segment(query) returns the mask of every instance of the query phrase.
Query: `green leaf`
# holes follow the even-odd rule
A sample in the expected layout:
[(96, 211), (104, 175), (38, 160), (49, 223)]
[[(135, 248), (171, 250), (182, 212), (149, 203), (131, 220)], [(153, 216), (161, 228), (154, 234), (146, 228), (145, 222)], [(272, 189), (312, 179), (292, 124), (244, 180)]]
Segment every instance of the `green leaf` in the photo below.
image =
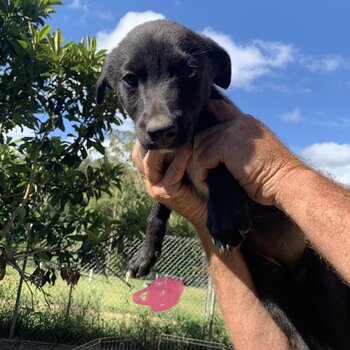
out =
[(87, 61), (89, 58), (89, 53), (85, 45), (81, 44), (78, 46), (82, 54)]
[(44, 261), (43, 264), (44, 268), (54, 270), (58, 267), (57, 264), (57, 263), (49, 261)]
[[(0, 144), (0, 222), (7, 222), (18, 206), (28, 184), (30, 173), (34, 169), (34, 181), (27, 205), (19, 213), (10, 229), (12, 245), (17, 248), (26, 244), (28, 237), (27, 227), (31, 227), (31, 243), (39, 245), (44, 241), (52, 246), (65, 247), (67, 243), (81, 243), (84, 248), (73, 254), (62, 253), (67, 264), (75, 260), (89, 260), (93, 256), (102, 256), (108, 230), (112, 224), (109, 210), (101, 211), (100, 207), (91, 205), (97, 197), (109, 205), (115, 201), (116, 191), (115, 184), (120, 184), (122, 175), (114, 170), (114, 163), (101, 165), (97, 162), (87, 158), (87, 148), (94, 147), (100, 152), (104, 153), (103, 141), (107, 133), (117, 121), (117, 111), (123, 112), (117, 99), (110, 94), (103, 106), (96, 106), (93, 88), (101, 70), (106, 51), (96, 51), (96, 39), (87, 37), (81, 42), (65, 42), (60, 30), (52, 31), (48, 21), (49, 14), (55, 11), (52, 7), (62, 3), (58, 0), (0, 0), (0, 30), (2, 34), (0, 66), (0, 122), (3, 135)], [(7, 133), (15, 127), (23, 131), (23, 136), (15, 137), (15, 143)], [(135, 197), (124, 195), (122, 204), (132, 208)], [(137, 196), (140, 190), (134, 186), (125, 186), (125, 192)], [(136, 215), (129, 223), (136, 232), (134, 222), (141, 221)], [(68, 138), (64, 127), (72, 133)], [(24, 136), (28, 128), (31, 136)], [(127, 231), (124, 227), (117, 232)], [(113, 195), (108, 197), (105, 193)]]
[(50, 261), (52, 257), (52, 254), (48, 252), (44, 251), (40, 252), (36, 253), (36, 254), (40, 260), (45, 261)]
[(67, 238), (72, 240), (75, 241), (79, 241), (83, 242), (86, 241), (86, 236), (82, 235), (71, 235), (67, 236)]
[(20, 210), (18, 215), (20, 220), (23, 221), (26, 216), (27, 212), (26, 208), (22, 207)]
[(93, 37), (92, 40), (92, 47), (91, 48), (93, 52), (95, 52), (97, 47), (97, 44), (96, 37)]
[(8, 2), (7, 0), (0, 0), (0, 9), (5, 15), (8, 14), (9, 9)]
[(62, 1), (58, 0), (49, 0), (49, 4), (50, 6), (55, 5), (62, 5), (63, 4)]
[(58, 29), (54, 32), (53, 36), (54, 50), (56, 54), (60, 56), (60, 55), (62, 51), (62, 46), (63, 38), (60, 30)]
[(93, 243), (98, 244), (100, 240), (99, 239), (98, 233), (92, 231), (88, 229), (86, 231), (88, 237)]
[(47, 35), (50, 31), (51, 30), (51, 26), (49, 25), (44, 26), (41, 30), (38, 36), (39, 41), (42, 41)]
[(103, 155), (105, 155), (105, 147), (98, 141), (94, 142), (92, 142), (93, 147), (100, 153)]
[(28, 46), (28, 42), (24, 40), (20, 39), (18, 39), (16, 40), (19, 45), (23, 48), (26, 49)]

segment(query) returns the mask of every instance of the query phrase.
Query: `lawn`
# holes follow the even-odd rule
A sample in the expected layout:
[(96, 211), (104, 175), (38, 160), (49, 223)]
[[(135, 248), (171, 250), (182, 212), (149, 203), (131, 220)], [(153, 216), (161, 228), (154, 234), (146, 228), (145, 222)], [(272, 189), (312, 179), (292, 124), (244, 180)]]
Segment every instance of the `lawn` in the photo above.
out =
[[(44, 285), (46, 296), (34, 286), (30, 284), (31, 292), (24, 283), (22, 294), (20, 313), (16, 328), (16, 336), (26, 339), (78, 344), (103, 336), (128, 335), (143, 337), (147, 334), (156, 334), (160, 332), (197, 338), (208, 339), (209, 317), (205, 320), (205, 310), (207, 289), (186, 286), (178, 304), (170, 310), (161, 312), (152, 312), (149, 307), (134, 304), (132, 300), (133, 293), (146, 287), (150, 280), (129, 279), (129, 286), (116, 277), (93, 274), (91, 278), (88, 271), (83, 273), (77, 285), (73, 287), (72, 292), (71, 306), (67, 318), (67, 310), (70, 288), (59, 276), (54, 286)], [(0, 335), (4, 337), (8, 335), (15, 302), (19, 279), (18, 273), (8, 268), (6, 276), (0, 283), (0, 299), (3, 306), (0, 312)], [(216, 308), (213, 339), (226, 342), (228, 341)], [(210, 305), (210, 299), (207, 306), (209, 313)], [(30, 273), (34, 268), (28, 267)]]
[[(148, 309), (150, 314), (153, 313), (148, 307), (134, 304), (131, 297), (133, 293), (146, 287), (152, 281), (146, 280), (133, 279), (129, 280), (129, 286), (116, 277), (93, 274), (90, 279), (89, 272), (83, 273), (77, 285), (73, 287), (72, 296), (72, 310), (73, 308), (89, 304), (91, 311), (98, 312), (103, 316), (110, 317), (117, 317), (121, 314), (144, 314)], [(68, 302), (70, 288), (65, 281), (58, 277), (55, 286), (45, 285), (43, 289), (47, 294), (48, 298), (39, 290), (34, 285), (30, 285), (33, 296), (26, 284), (23, 285), (22, 300), (22, 306), (31, 306), (33, 302), (41, 307), (45, 307), (46, 300), (49, 300), (52, 308), (65, 308)], [(161, 312), (161, 316), (170, 317), (175, 317), (180, 315), (186, 317), (196, 317), (200, 318), (204, 317), (207, 289), (203, 288), (185, 287), (178, 305), (168, 311)], [(17, 289), (19, 281), (19, 277), (17, 273), (9, 268), (4, 280), (0, 284), (0, 295), (3, 302), (14, 302), (16, 297)], [(28, 268), (27, 272), (31, 272), (35, 268)], [(158, 312), (155, 316), (160, 317)]]

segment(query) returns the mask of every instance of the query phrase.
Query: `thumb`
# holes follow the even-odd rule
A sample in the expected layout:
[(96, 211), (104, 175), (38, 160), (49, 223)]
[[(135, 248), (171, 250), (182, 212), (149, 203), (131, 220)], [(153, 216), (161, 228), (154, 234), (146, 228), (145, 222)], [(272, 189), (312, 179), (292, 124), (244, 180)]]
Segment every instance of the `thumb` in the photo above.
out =
[(169, 166), (164, 177), (164, 182), (168, 185), (172, 185), (177, 183), (180, 182), (183, 177), (187, 167), (189, 161), (192, 155), (192, 145), (187, 145), (179, 151), (175, 156), (175, 157)]
[(163, 172), (163, 167), (164, 169), (163, 163), (165, 155), (161, 153), (157, 150), (149, 150), (145, 156), (143, 161), (145, 177), (149, 181), (150, 185), (154, 185), (158, 183), (164, 175)]

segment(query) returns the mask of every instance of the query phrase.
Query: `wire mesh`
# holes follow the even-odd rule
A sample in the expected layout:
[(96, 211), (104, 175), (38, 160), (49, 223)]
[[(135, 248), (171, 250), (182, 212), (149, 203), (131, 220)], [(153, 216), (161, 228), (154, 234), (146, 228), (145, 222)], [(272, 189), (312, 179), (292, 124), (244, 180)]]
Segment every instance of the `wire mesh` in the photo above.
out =
[(72, 350), (147, 350), (143, 345), (135, 343), (135, 341), (129, 339), (111, 338), (101, 338), (75, 348)]
[(164, 334), (162, 334), (159, 339), (157, 350), (216, 350), (220, 349), (223, 350), (233, 350), (219, 343), (201, 340), (182, 337)]
[(133, 340), (113, 338), (98, 339), (78, 347), (72, 350), (143, 350), (191, 350), (233, 350), (219, 343), (188, 338), (165, 334), (161, 334), (151, 347), (153, 348), (143, 346), (145, 345), (135, 343)]
[[(163, 244), (162, 255), (149, 275), (143, 278), (138, 281), (134, 280), (130, 283), (141, 288), (147, 287), (151, 280), (157, 277), (166, 276), (177, 279), (181, 279), (185, 287), (181, 299), (180, 308), (179, 312), (186, 313), (190, 316), (204, 319), (208, 318), (208, 314), (210, 310), (211, 297), (212, 289), (209, 285), (209, 280), (206, 259), (198, 240), (184, 237), (174, 237), (166, 236)], [(127, 262), (139, 248), (143, 242), (136, 238), (134, 241), (124, 241), (124, 251), (122, 255), (112, 254), (110, 260), (105, 262), (90, 264), (82, 267), (82, 274), (83, 278), (89, 275), (89, 280), (92, 284), (105, 282), (105, 292), (112, 287), (113, 283), (113, 277), (118, 276), (122, 278), (125, 274)], [(125, 301), (125, 305), (124, 309), (129, 307), (131, 302), (130, 295), (130, 290), (124, 288), (122, 292), (118, 292), (120, 299)], [(170, 313), (176, 313), (178, 308), (173, 308)], [(112, 281), (112, 285), (108, 285), (108, 281)], [(104, 279), (107, 275), (108, 279)]]
[[(45, 294), (31, 285), (29, 289), (25, 283), (21, 292), (21, 301), (14, 336), (19, 339), (42, 341), (60, 344), (82, 344), (94, 339), (109, 336), (122, 336), (126, 333), (116, 327), (117, 322), (131, 320), (135, 323), (141, 324), (145, 314), (150, 321), (161, 322), (165, 321), (171, 324), (181, 324), (183, 319), (194, 321), (208, 329), (208, 335), (207, 339), (211, 339), (211, 326), (214, 315), (214, 304), (213, 289), (207, 273), (206, 261), (199, 243), (196, 239), (172, 237), (165, 237), (162, 255), (150, 275), (142, 279), (133, 279), (126, 284), (124, 278), (126, 262), (140, 246), (142, 242), (138, 240), (124, 242), (124, 253), (113, 253), (107, 261), (99, 261), (75, 268), (81, 272), (79, 281), (76, 286), (69, 285), (58, 276), (55, 286), (47, 285), (43, 287)], [(176, 306), (166, 311), (156, 313), (146, 306), (136, 305), (132, 299), (132, 294), (147, 287), (155, 277), (170, 276), (183, 281), (184, 287), (180, 300)], [(5, 279), (0, 283), (0, 294), (2, 301), (0, 308), (4, 310), (3, 314), (10, 315), (8, 323), (12, 322), (15, 302), (19, 289), (19, 274), (8, 272)], [(29, 275), (36, 269), (36, 265), (30, 256), (25, 272)], [(7, 338), (9, 334), (9, 329), (0, 327), (0, 337)], [(108, 349), (106, 341), (103, 346)]]

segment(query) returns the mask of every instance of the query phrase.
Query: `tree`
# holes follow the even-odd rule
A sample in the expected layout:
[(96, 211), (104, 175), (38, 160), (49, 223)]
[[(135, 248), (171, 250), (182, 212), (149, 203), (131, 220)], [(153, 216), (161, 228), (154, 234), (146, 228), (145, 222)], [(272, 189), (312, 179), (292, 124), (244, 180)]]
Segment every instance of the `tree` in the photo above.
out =
[[(14, 264), (10, 250), (17, 250), (17, 256), (24, 248), (42, 259), (51, 260), (57, 256), (59, 264), (71, 265), (78, 262), (86, 262), (103, 253), (112, 220), (87, 207), (91, 198), (99, 199), (103, 193), (109, 193), (111, 185), (121, 188), (122, 165), (110, 163), (105, 156), (98, 166), (88, 165), (83, 172), (80, 166), (91, 148), (104, 153), (103, 143), (112, 126), (121, 124), (124, 113), (117, 99), (110, 94), (102, 108), (96, 105), (94, 87), (105, 58), (105, 51), (97, 51), (95, 38), (86, 37), (79, 43), (65, 42), (59, 29), (53, 32), (46, 22), (54, 11), (54, 6), (62, 4), (59, 0), (0, 0), (0, 231), (1, 245), (0, 263)], [(15, 127), (27, 132), (25, 137), (15, 139), (12, 134)], [(74, 254), (66, 248), (75, 246)]]

